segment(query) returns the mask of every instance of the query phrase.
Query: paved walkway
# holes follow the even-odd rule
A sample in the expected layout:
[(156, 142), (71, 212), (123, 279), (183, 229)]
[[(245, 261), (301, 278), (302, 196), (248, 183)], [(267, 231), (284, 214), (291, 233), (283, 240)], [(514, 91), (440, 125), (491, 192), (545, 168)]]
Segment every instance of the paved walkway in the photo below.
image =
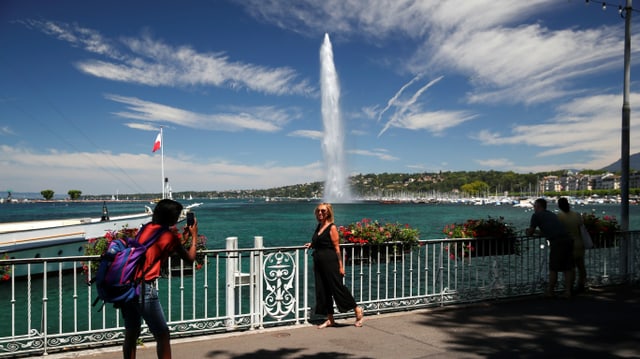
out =
[[(355, 328), (352, 320), (339, 321), (340, 326), (320, 330), (312, 326), (287, 327), (239, 333), (222, 334), (188, 339), (177, 339), (172, 341), (173, 357), (182, 359), (199, 358), (235, 358), (240, 359), (287, 358), (355, 359), (372, 358), (614, 358), (640, 358), (640, 286), (621, 286), (596, 289), (569, 300), (532, 297), (515, 300), (405, 312), (367, 317), (363, 328)], [(82, 358), (101, 359), (122, 357), (118, 348), (103, 349), (50, 355), (49, 358)], [(147, 359), (155, 358), (155, 343), (148, 343), (138, 349), (138, 358)]]

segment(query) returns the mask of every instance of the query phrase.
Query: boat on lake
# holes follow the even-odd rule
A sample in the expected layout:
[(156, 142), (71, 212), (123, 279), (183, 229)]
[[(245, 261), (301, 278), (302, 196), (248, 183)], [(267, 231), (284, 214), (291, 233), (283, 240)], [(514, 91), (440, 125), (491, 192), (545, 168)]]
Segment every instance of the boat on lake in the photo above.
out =
[[(57, 219), (0, 223), (0, 257), (8, 257), (12, 259), (45, 258), (56, 258), (83, 255), (85, 254), (85, 246), (90, 239), (102, 237), (108, 232), (120, 231), (124, 228), (138, 228), (151, 221), (154, 212), (149, 206), (145, 206), (143, 211), (131, 214), (110, 216), (105, 202), (103, 202), (101, 217)], [(162, 163), (162, 175), (164, 180), (162, 198), (172, 199), (171, 190), (168, 184), (168, 179), (164, 177), (164, 164)], [(203, 203), (194, 203), (184, 207), (178, 222), (185, 221), (188, 212)], [(29, 269), (30, 274), (36, 274), (59, 269), (58, 264), (50, 266), (46, 270), (42, 267)], [(152, 151), (161, 150), (162, 128)], [(25, 266), (17, 266), (25, 273), (13, 273), (16, 277), (28, 274)], [(74, 265), (70, 262), (64, 262), (64, 270), (74, 269)], [(82, 264), (77, 262), (76, 267)], [(162, 151), (162, 162), (164, 161)], [(113, 201), (117, 199), (112, 196)]]
[[(102, 216), (96, 217), (57, 219), (0, 223), (0, 255), (12, 258), (47, 258), (72, 256), (84, 254), (84, 246), (88, 239), (104, 236), (106, 232), (119, 230), (124, 227), (137, 228), (151, 220), (153, 213), (152, 209), (146, 205), (141, 212), (109, 217), (106, 205), (103, 205)], [(33, 273), (42, 273), (42, 268), (34, 268)], [(17, 277), (23, 273), (14, 273)]]
[[(0, 223), (0, 257), (7, 256), (12, 259), (21, 258), (56, 258), (83, 255), (85, 254), (85, 246), (90, 239), (102, 237), (108, 232), (118, 231), (124, 228), (138, 228), (152, 220), (153, 210), (148, 206), (144, 206), (144, 210), (136, 213), (113, 216), (109, 216), (106, 204), (103, 204), (102, 216), (98, 217), (74, 218)], [(202, 204), (203, 203), (194, 203), (184, 207), (178, 222), (184, 221), (188, 212)], [(18, 266), (23, 269), (13, 274), (17, 277), (27, 275), (26, 266)], [(43, 268), (33, 266), (30, 274), (38, 274), (43, 272)], [(69, 262), (65, 262), (63, 270), (74, 269), (73, 265)], [(57, 265), (51, 264), (47, 271), (59, 270)]]

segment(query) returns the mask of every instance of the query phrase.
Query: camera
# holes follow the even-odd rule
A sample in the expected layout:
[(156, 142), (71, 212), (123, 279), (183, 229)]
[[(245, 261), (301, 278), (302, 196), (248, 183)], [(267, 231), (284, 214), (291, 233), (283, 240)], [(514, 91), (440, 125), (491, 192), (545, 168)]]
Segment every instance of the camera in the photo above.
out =
[(187, 221), (187, 226), (191, 227), (192, 226), (194, 225), (195, 221), (195, 213), (191, 212), (188, 212), (187, 215), (186, 219)]

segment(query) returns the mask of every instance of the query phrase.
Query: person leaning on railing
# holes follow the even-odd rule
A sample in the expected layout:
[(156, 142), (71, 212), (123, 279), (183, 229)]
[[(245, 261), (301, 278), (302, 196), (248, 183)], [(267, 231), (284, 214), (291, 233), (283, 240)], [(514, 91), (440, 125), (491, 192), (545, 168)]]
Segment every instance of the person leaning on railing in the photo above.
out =
[[(581, 235), (580, 229), (583, 224), (582, 216), (573, 210), (572, 212), (568, 199), (564, 197), (558, 199), (558, 207), (561, 211), (558, 215), (559, 219), (565, 226), (568, 232), (573, 237), (573, 255), (574, 263), (577, 269), (577, 285), (573, 293), (582, 293), (585, 289), (586, 278), (585, 257), (585, 249), (584, 242)], [(576, 277), (575, 271), (572, 271), (572, 287)]]
[(573, 240), (568, 233), (556, 214), (547, 210), (547, 201), (541, 197), (534, 201), (534, 212), (531, 217), (530, 225), (526, 232), (529, 236), (533, 235), (538, 226), (550, 244), (549, 263), (549, 283), (545, 295), (552, 298), (555, 294), (555, 289), (557, 282), (558, 272), (563, 272), (565, 286), (565, 290), (561, 297), (566, 298), (571, 298), (571, 289), (573, 278), (572, 272), (574, 267), (573, 258)]

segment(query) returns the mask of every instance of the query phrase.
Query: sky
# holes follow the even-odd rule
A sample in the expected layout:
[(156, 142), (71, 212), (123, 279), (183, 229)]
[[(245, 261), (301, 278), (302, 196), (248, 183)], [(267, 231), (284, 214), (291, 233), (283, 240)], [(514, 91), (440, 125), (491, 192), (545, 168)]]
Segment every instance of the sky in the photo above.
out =
[[(330, 139), (342, 144), (346, 175), (377, 173), (408, 173), (491, 170), (524, 173), (572, 169), (599, 169), (620, 159), (624, 68), (625, 19), (617, 11), (624, 0), (607, 2), (605, 11), (598, 1), (564, 0), (436, 0), (303, 0), (67, 1), (3, 0), (0, 9), (0, 191), (37, 192), (50, 188), (60, 195), (74, 189), (86, 194), (160, 193), (163, 169), (173, 192), (260, 189), (325, 180), (328, 165), (322, 144), (327, 138), (323, 119), (320, 50), (327, 33), (339, 86), (339, 135)], [(637, 111), (640, 94), (637, 83), (640, 13), (634, 9), (631, 13), (630, 154), (640, 151)], [(151, 152), (161, 127), (163, 135), (162, 151)]]

